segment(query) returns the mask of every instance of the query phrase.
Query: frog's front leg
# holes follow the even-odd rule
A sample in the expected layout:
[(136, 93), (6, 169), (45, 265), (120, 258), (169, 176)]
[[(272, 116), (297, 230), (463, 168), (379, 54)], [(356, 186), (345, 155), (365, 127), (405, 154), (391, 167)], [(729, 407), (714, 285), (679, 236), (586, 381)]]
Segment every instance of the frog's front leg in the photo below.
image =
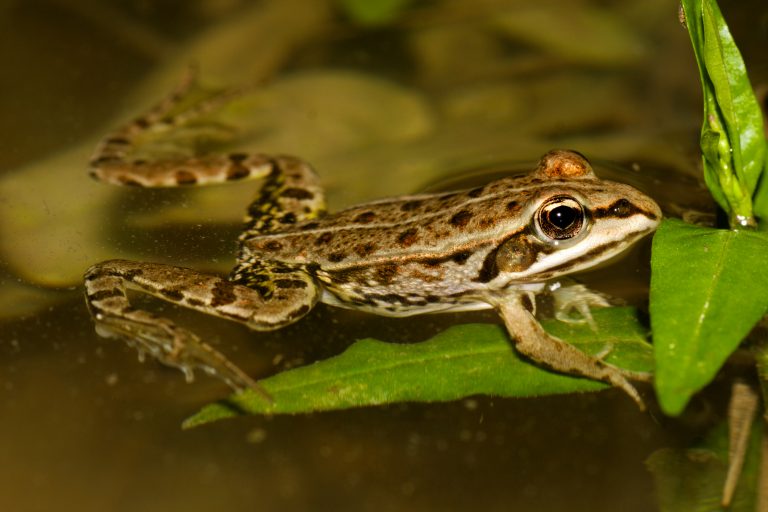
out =
[(560, 321), (575, 324), (587, 323), (594, 332), (597, 328), (591, 313), (591, 307), (608, 307), (611, 305), (607, 298), (604, 294), (591, 290), (582, 284), (576, 283), (568, 283), (556, 282), (548, 285), (549, 292), (551, 293), (554, 303), (555, 318)]
[(650, 380), (650, 374), (625, 370), (609, 364), (596, 357), (590, 356), (567, 343), (547, 333), (524, 305), (522, 295), (513, 295), (499, 302), (495, 307), (499, 312), (513, 341), (515, 349), (522, 355), (553, 370), (567, 374), (578, 375), (608, 383), (623, 390), (637, 403), (641, 410), (645, 410), (645, 404), (634, 386), (630, 383), (629, 379), (645, 381)]
[[(185, 268), (162, 264), (133, 262), (124, 260), (111, 260), (94, 265), (85, 274), (86, 301), (96, 323), (98, 334), (107, 337), (119, 337), (137, 346), (142, 353), (149, 353), (165, 364), (177, 367), (191, 380), (194, 369), (201, 369), (220, 378), (237, 390), (249, 388), (268, 396), (252, 379), (224, 356), (189, 331), (178, 326), (169, 320), (131, 306), (126, 295), (126, 288), (133, 288), (170, 302), (216, 316), (240, 322), (255, 330), (272, 330), (293, 322), (305, 315), (317, 302), (319, 294), (313, 278), (304, 272), (263, 264), (258, 270), (264, 284), (255, 289), (220, 277)], [(271, 279), (273, 270), (279, 272), (279, 278)]]

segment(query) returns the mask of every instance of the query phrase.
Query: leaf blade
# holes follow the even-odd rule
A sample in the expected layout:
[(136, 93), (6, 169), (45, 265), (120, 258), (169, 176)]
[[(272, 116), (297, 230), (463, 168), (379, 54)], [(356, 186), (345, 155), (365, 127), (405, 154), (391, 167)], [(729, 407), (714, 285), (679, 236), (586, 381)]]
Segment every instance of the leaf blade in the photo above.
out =
[[(761, 175), (768, 164), (768, 151), (763, 128), (763, 116), (749, 80), (743, 60), (715, 0), (683, 0), (682, 4), (701, 79), (704, 101), (704, 119), (701, 131), (701, 141), (705, 180), (714, 198), (729, 215), (732, 227), (743, 226), (754, 226), (752, 197), (755, 193)], [(758, 215), (762, 216), (766, 213), (761, 199)]]
[(768, 234), (748, 231), (719, 230), (691, 225), (673, 219), (663, 221), (653, 240), (651, 288), (651, 319), (657, 368), (656, 389), (662, 409), (668, 414), (679, 414), (692, 394), (710, 382), (724, 362), (768, 309), (768, 275), (752, 271), (762, 266), (762, 255), (768, 254)]
[[(453, 327), (424, 342), (405, 345), (393, 344), (369, 339), (358, 341), (340, 355), (321, 362), (281, 373), (260, 382), (276, 400), (270, 405), (249, 392), (233, 395), (226, 401), (208, 405), (185, 422), (185, 428), (240, 414), (293, 414), (314, 411), (333, 410), (406, 401), (447, 401), (480, 394), (500, 396), (526, 396), (596, 390), (607, 387), (602, 383), (553, 373), (539, 368), (515, 355), (503, 327), (497, 325), (467, 324)], [(586, 351), (595, 353), (606, 347), (606, 340), (617, 348), (608, 358), (610, 362), (645, 372), (652, 367), (651, 349), (645, 340), (645, 331), (630, 308), (611, 308), (593, 312), (599, 327), (597, 335), (586, 326), (571, 326), (555, 321), (545, 322), (545, 327), (555, 335), (571, 341)]]

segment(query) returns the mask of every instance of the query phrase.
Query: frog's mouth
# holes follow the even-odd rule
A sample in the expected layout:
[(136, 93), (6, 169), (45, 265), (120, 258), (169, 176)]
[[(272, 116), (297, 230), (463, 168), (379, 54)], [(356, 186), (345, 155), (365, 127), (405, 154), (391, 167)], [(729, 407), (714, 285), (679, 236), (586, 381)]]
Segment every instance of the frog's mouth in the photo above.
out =
[(609, 229), (613, 226), (607, 225), (603, 231), (600, 243), (592, 245), (585, 251), (583, 246), (579, 245), (570, 247), (548, 254), (541, 261), (542, 265), (535, 264), (531, 266), (532, 274), (538, 278), (544, 277), (548, 279), (562, 274), (571, 273), (588, 269), (613, 259), (623, 253), (632, 245), (655, 230), (659, 223), (657, 219), (640, 214), (629, 224), (628, 219), (609, 221), (617, 224), (616, 229)]
[[(655, 230), (659, 222), (659, 217), (653, 212), (647, 214), (643, 210), (628, 217), (614, 216), (601, 218), (599, 224), (590, 221), (589, 232), (575, 240), (564, 241), (545, 241), (531, 232), (508, 239), (510, 249), (501, 244), (493, 256), (494, 263), (500, 272), (494, 276), (491, 287), (505, 287), (512, 283), (527, 283), (544, 281), (592, 268), (615, 258), (623, 253), (632, 245)], [(503, 259), (511, 254), (514, 259)]]

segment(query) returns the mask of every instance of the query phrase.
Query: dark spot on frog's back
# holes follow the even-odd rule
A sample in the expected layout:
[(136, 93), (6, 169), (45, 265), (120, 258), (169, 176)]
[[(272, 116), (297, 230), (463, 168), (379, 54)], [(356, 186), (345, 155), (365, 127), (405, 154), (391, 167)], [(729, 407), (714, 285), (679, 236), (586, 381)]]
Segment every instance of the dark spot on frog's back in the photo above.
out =
[(317, 246), (327, 245), (333, 238), (333, 234), (330, 232), (325, 232), (318, 236), (314, 243)]
[(478, 187), (471, 190), (467, 193), (467, 196), (471, 198), (476, 198), (483, 194), (484, 187)]
[(276, 240), (270, 240), (264, 244), (264, 248), (269, 251), (278, 251), (282, 249), (284, 245), (280, 242)]
[(486, 216), (486, 217), (481, 218), (479, 222), (479, 227), (485, 229), (490, 227), (494, 225), (496, 221), (495, 217), (490, 216)]
[(452, 226), (460, 228), (464, 227), (468, 224), (472, 217), (472, 213), (467, 210), (461, 210), (450, 218), (449, 222)]
[(343, 268), (343, 269), (328, 271), (327, 273), (330, 277), (331, 282), (337, 285), (352, 282), (359, 282), (367, 277), (368, 270), (364, 268)]
[(408, 247), (414, 244), (417, 240), (417, 228), (410, 228), (400, 233), (397, 239), (398, 244), (404, 247)]
[(520, 210), (520, 205), (517, 201), (513, 200), (506, 204), (506, 208), (508, 212), (510, 212), (514, 213)]
[(401, 205), (401, 210), (404, 211), (412, 211), (419, 208), (423, 203), (419, 200), (409, 200), (411, 201), (407, 201)]
[(341, 252), (335, 252), (328, 255), (328, 261), (329, 261), (333, 263), (337, 263), (342, 261), (346, 258), (346, 254), (345, 254)]
[(292, 224), (296, 223), (297, 219), (295, 214), (291, 212), (288, 212), (283, 215), (280, 219), (280, 223), (285, 224)]
[(369, 255), (376, 250), (376, 245), (373, 243), (366, 243), (357, 245), (355, 250), (359, 256), (364, 257)]
[(362, 213), (361, 213), (356, 216), (353, 221), (357, 223), (361, 223), (364, 224), (369, 223), (375, 219), (376, 215), (373, 211), (367, 211)]

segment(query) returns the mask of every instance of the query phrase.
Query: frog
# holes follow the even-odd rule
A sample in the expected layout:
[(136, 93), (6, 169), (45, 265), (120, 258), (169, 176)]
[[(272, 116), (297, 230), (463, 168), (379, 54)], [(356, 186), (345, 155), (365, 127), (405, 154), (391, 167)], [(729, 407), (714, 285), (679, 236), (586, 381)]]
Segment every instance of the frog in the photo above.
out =
[(240, 323), (255, 331), (273, 331), (300, 320), (319, 303), (390, 317), (494, 309), (508, 331), (511, 349), (532, 363), (558, 373), (604, 382), (625, 392), (642, 410), (646, 406), (632, 381), (651, 381), (651, 374), (617, 367), (605, 361), (604, 354), (590, 355), (545, 331), (536, 316), (536, 298), (545, 292), (554, 294), (558, 318), (593, 324), (590, 308), (610, 305), (604, 296), (577, 283), (563, 286), (561, 280), (613, 258), (656, 229), (663, 214), (654, 200), (630, 185), (598, 178), (586, 157), (577, 151), (556, 149), (545, 153), (528, 175), (510, 175), (468, 190), (403, 195), (352, 206), (335, 213), (327, 212), (321, 180), (311, 165), (294, 156), (253, 153), (188, 153), (155, 159), (133, 158), (139, 141), (148, 133), (173, 133), (228, 102), (237, 94), (225, 89), (196, 101), (187, 101), (196, 78), (190, 75), (150, 110), (108, 134), (99, 144), (90, 163), (91, 176), (101, 182), (134, 187), (184, 187), (261, 180), (261, 189), (248, 207), (243, 230), (237, 240), (236, 263), (227, 277), (169, 264), (115, 259), (93, 264), (84, 275), (85, 300), (99, 336), (122, 339), (166, 365), (180, 369), (190, 381), (199, 370), (221, 379), (237, 391), (251, 389), (270, 402), (272, 398), (250, 375), (200, 337), (165, 317), (131, 305), (126, 290), (133, 289), (185, 308)]

